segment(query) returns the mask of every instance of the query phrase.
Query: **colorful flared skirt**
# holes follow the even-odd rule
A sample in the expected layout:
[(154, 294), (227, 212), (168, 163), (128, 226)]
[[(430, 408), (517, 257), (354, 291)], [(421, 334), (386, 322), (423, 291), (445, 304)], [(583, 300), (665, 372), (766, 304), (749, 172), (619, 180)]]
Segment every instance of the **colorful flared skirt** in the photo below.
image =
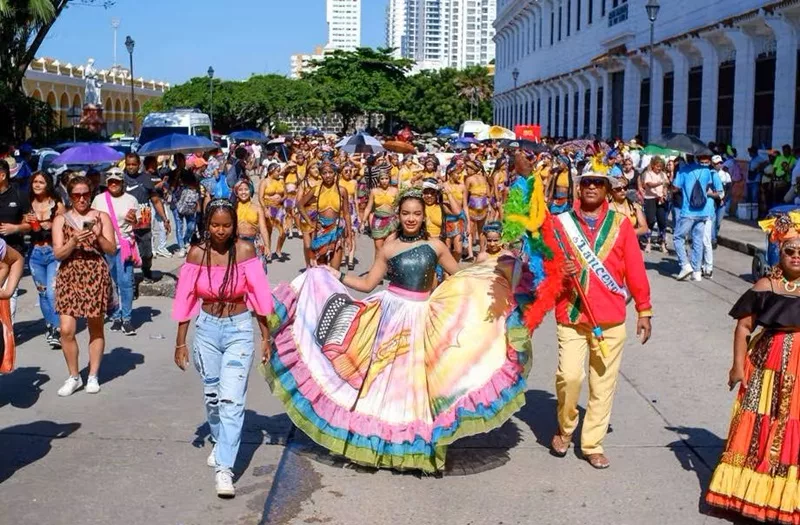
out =
[(344, 229), (341, 224), (339, 217), (331, 218), (320, 215), (317, 220), (315, 230), (312, 236), (311, 245), (311, 249), (316, 259), (324, 256), (331, 255), (342, 246)]
[(458, 215), (445, 215), (445, 234), (446, 238), (451, 239), (456, 237), (462, 234), (464, 230), (463, 229), (464, 223), (463, 212)]
[(474, 221), (482, 221), (486, 219), (488, 212), (488, 206), (489, 204), (488, 197), (484, 196), (470, 196), (468, 200), (468, 210), (470, 219)]
[(275, 292), (277, 314), (269, 320), (274, 333), (273, 350), (268, 364), (260, 367), (274, 394), (281, 399), (291, 420), (309, 437), (332, 452), (360, 464), (372, 467), (435, 472), (444, 469), (447, 445), (460, 438), (493, 430), (510, 418), (525, 402), (526, 379), (531, 361), (531, 338), (521, 323), (509, 280), (515, 262), (488, 261), (458, 272), (434, 290), (431, 296), (393, 288), (373, 294), (361, 302), (352, 298), (340, 282), (323, 269), (310, 269), (290, 284), (281, 284)]
[(359, 216), (357, 212), (355, 203), (352, 200), (349, 205), (350, 216), (351, 220), (351, 230), (354, 232), (358, 232), (360, 228), (361, 222)]
[(384, 239), (396, 231), (397, 225), (397, 218), (395, 213), (381, 210), (377, 210), (373, 212), (373, 217), (370, 225), (371, 237), (375, 240)]
[(763, 331), (752, 338), (745, 368), (745, 376), (734, 405), (733, 414), (725, 449), (715, 470), (705, 500), (711, 505), (731, 510), (753, 519), (791, 524), (800, 524), (800, 473), (798, 467), (800, 460), (800, 388), (796, 385), (800, 366), (800, 338), (797, 333), (787, 332)]
[(286, 214), (284, 207), (280, 206), (266, 206), (266, 220), (274, 227), (278, 227), (282, 229)]
[(357, 204), (359, 211), (362, 215), (365, 210), (369, 200), (369, 195), (370, 191), (366, 183), (362, 180), (357, 182), (357, 190), (356, 194)]
[(247, 241), (253, 244), (256, 252), (256, 256), (258, 257), (262, 264), (263, 268), (266, 274), (268, 271), (269, 255), (268, 250), (263, 241), (260, 235), (251, 236), (239, 235), (239, 239)]
[(316, 220), (318, 213), (315, 207), (314, 209), (307, 209), (306, 212), (311, 222), (309, 223), (304, 220), (301, 215), (300, 223), (301, 231), (304, 233), (314, 233), (315, 229)]
[(284, 209), (286, 213), (293, 213), (296, 205), (296, 198), (294, 197), (286, 197), (283, 202)]

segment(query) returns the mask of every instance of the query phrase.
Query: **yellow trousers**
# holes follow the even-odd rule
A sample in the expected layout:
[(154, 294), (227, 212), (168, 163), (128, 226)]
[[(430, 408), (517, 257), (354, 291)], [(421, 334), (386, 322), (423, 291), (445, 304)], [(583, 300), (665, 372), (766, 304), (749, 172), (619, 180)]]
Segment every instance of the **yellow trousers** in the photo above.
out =
[(607, 433), (622, 354), (626, 338), (625, 323), (619, 325), (604, 327), (603, 333), (609, 349), (609, 355), (605, 358), (596, 350), (591, 350), (591, 329), (584, 325), (566, 325), (558, 324), (557, 331), (559, 349), (556, 379), (557, 407), (557, 417), (561, 434), (565, 436), (572, 436), (578, 424), (579, 416), (577, 407), (583, 382), (586, 376), (586, 360), (589, 353), (589, 395), (581, 435), (581, 449), (584, 455), (603, 453), (602, 443)]

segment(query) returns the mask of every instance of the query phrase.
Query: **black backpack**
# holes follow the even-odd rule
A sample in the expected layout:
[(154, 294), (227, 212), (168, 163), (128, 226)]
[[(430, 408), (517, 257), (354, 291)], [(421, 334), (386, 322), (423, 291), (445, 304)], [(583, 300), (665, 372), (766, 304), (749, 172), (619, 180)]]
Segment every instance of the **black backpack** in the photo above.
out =
[(702, 186), (700, 182), (700, 177), (699, 175), (694, 184), (690, 193), (689, 202), (689, 208), (693, 210), (701, 210), (705, 208), (707, 201), (707, 195)]

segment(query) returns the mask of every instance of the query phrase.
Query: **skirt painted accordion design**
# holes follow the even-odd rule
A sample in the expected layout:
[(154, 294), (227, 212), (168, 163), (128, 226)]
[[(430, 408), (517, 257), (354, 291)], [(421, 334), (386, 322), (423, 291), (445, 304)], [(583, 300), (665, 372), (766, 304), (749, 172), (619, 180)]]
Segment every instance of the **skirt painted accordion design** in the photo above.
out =
[(372, 467), (433, 472), (444, 470), (447, 445), (462, 437), (490, 431), (506, 422), (525, 402), (526, 379), (531, 361), (531, 338), (522, 324), (510, 282), (517, 261), (511, 258), (505, 261), (492, 260), (460, 271), (436, 288), (430, 296), (393, 287), (376, 293), (361, 301), (353, 299), (342, 285), (324, 269), (310, 269), (288, 285), (283, 283), (275, 290), (276, 314), (269, 320), (274, 334), (273, 352), (267, 364), (260, 367), (275, 395), (281, 399), (291, 420), (315, 442), (353, 462)]
[(785, 332), (764, 330), (752, 338), (745, 368), (745, 375), (735, 402), (726, 446), (713, 475), (705, 500), (711, 505), (731, 510), (753, 519), (791, 524), (800, 524), (800, 389), (797, 384), (800, 362), (800, 338), (797, 332)]

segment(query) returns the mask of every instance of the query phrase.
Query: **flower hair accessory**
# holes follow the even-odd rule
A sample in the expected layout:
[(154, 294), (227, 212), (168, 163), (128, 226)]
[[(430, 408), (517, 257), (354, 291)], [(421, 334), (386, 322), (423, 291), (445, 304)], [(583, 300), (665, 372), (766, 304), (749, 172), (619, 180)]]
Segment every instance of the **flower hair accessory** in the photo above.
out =
[(764, 231), (768, 233), (770, 242), (781, 244), (789, 240), (800, 237), (800, 212), (796, 211), (792, 211), (786, 214), (779, 214), (772, 218), (759, 221), (759, 225)]

